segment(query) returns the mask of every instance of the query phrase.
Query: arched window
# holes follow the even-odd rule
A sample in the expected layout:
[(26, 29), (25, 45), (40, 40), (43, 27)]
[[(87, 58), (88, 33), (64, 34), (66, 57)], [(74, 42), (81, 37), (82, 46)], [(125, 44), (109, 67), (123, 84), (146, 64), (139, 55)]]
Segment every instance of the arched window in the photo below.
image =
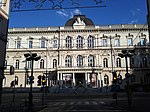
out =
[(88, 66), (94, 67), (95, 66), (95, 62), (94, 57), (93, 55), (89, 55), (88, 58)]
[(104, 77), (104, 84), (110, 85), (109, 84), (109, 76), (105, 74)]
[(15, 68), (18, 69), (19, 69), (19, 65), (20, 61), (18, 60), (16, 60), (16, 62), (15, 66), (16, 64)]
[(66, 38), (66, 48), (72, 48), (72, 37), (68, 36)]
[(44, 59), (41, 59), (40, 62), (40, 68), (43, 69), (44, 67)]
[(83, 67), (83, 56), (79, 55), (77, 57), (77, 66), (79, 67)]
[(77, 38), (77, 48), (83, 48), (83, 37), (79, 36)]
[(53, 59), (53, 68), (56, 68), (57, 66), (57, 60), (55, 59)]
[(94, 37), (90, 35), (88, 38), (88, 48), (94, 48)]
[(145, 56), (143, 59), (143, 67), (148, 67), (147, 62), (147, 58)]
[(67, 67), (71, 67), (72, 65), (72, 59), (70, 55), (67, 55), (65, 59), (65, 66)]
[(105, 58), (103, 60), (103, 65), (104, 67), (108, 67), (108, 60), (109, 59)]
[(116, 67), (121, 67), (121, 60), (122, 59), (118, 58), (116, 60)]

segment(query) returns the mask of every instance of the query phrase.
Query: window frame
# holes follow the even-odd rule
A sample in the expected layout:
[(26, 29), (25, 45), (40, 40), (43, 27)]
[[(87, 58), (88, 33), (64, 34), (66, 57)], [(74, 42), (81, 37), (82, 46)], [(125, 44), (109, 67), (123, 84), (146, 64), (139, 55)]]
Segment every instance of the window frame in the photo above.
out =
[(103, 66), (104, 68), (108, 68), (108, 60), (109, 59), (105, 58), (103, 60)]
[[(132, 37), (128, 37), (127, 40), (127, 46), (133, 46), (133, 38)], [(130, 40), (130, 41), (129, 42), (129, 40)]]
[(72, 37), (71, 36), (67, 36), (65, 40), (66, 44), (65, 45), (66, 48), (72, 48)]
[(88, 58), (88, 66), (90, 67), (94, 67), (95, 65), (95, 59), (94, 55), (89, 55)]
[(57, 68), (57, 59), (53, 59), (53, 68)]
[(16, 40), (16, 48), (19, 49), (21, 48), (21, 40)]
[(19, 69), (20, 61), (17, 59), (15, 63), (15, 69)]
[(65, 66), (68, 67), (72, 67), (72, 57), (69, 55), (68, 54), (65, 58)]
[(43, 39), (41, 39), (41, 46), (39, 47), (44, 48), (46, 47), (46, 41)]
[[(102, 47), (107, 47), (107, 39), (106, 38), (102, 38)], [(104, 42), (104, 40), (105, 40), (105, 41)]]
[(121, 58), (118, 57), (116, 60), (116, 67), (121, 67)]
[(44, 59), (41, 59), (40, 62), (40, 69), (44, 69), (44, 63), (45, 63)]
[(33, 40), (29, 40), (29, 48), (33, 48)]
[(83, 56), (82, 55), (78, 55), (77, 58), (77, 67), (83, 67)]
[(88, 44), (88, 48), (94, 48), (94, 40), (95, 40), (94, 36), (92, 36), (90, 35), (87, 40)]
[(76, 47), (79, 48), (83, 48), (83, 39), (85, 39), (81, 36), (78, 36), (76, 42)]
[(115, 45), (115, 47), (120, 47), (120, 39), (118, 38), (116, 38), (114, 43)]

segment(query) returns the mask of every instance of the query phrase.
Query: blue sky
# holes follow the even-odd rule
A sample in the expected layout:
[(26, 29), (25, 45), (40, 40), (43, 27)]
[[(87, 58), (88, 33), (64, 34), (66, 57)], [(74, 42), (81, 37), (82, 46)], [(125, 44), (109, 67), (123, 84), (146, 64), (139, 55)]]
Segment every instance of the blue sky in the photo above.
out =
[[(106, 5), (106, 7), (96, 8), (79, 8), (69, 9), (55, 10), (51, 10), (31, 11), (26, 11), (14, 12), (10, 12), (10, 16), (9, 25), (10, 28), (17, 27), (39, 27), (58, 26), (64, 26), (67, 20), (74, 16), (72, 15), (80, 14), (85, 15), (93, 21), (95, 25), (100, 25), (119, 24), (143, 24), (147, 23), (147, 21), (146, 17), (147, 13), (146, 0), (105, 0), (107, 1), (103, 4), (97, 4), (102, 6), (105, 5)], [(71, 0), (66, 0), (60, 5), (64, 8), (68, 7), (83, 6), (93, 6), (97, 5), (96, 2), (92, 2), (95, 0), (74, 0), (77, 1), (77, 2), (73, 4), (70, 3)], [(35, 8), (35, 6), (30, 4), (23, 3), (22, 6), (21, 4), (22, 9), (28, 9), (28, 7)], [(43, 4), (42, 8), (52, 7), (52, 3), (51, 5), (48, 1), (44, 4)], [(60, 1), (62, 0), (57, 0)]]

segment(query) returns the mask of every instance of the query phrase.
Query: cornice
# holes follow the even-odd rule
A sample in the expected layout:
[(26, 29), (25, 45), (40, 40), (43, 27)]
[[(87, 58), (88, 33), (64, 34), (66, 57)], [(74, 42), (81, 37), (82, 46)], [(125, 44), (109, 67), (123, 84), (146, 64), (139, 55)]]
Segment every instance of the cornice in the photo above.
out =
[(84, 33), (90, 32), (88, 33), (95, 32), (114, 32), (119, 31), (123, 32), (128, 31), (132, 31), (130, 30), (137, 31), (135, 30), (140, 31), (138, 30), (142, 31), (146, 31), (148, 30), (148, 26), (146, 25), (125, 25), (125, 27), (123, 26), (117, 25), (119, 26), (115, 25), (117, 26), (113, 25), (115, 26), (112, 25), (111, 27), (109, 26), (102, 26), (96, 27), (95, 25), (94, 29), (92, 26), (91, 28), (89, 27), (84, 29), (80, 29), (66, 28), (61, 29), (55, 28), (56, 29), (44, 28), (13, 28), (8, 30), (8, 34), (12, 34), (25, 33), (29, 33), (33, 34), (34, 33), (39, 33), (37, 34), (42, 33), (42, 34), (46, 33), (44, 34), (51, 33), (71, 33), (69, 32), (74, 33), (82, 33), (86, 32)]

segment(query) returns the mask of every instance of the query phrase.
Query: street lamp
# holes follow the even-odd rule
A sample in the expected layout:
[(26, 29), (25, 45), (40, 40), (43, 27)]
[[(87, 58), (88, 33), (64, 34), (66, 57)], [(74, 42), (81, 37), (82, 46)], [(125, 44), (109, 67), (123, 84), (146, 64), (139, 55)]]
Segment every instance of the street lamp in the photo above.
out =
[(126, 77), (128, 78), (129, 77), (128, 68), (128, 62), (127, 58), (129, 57), (129, 58), (133, 56), (133, 53), (136, 51), (132, 50), (128, 50), (124, 49), (123, 48), (122, 53), (119, 53), (118, 56), (122, 58), (126, 57), (125, 58), (126, 68)]
[(34, 79), (33, 73), (33, 69), (34, 61), (38, 61), (41, 57), (42, 56), (37, 56), (37, 53), (28, 53), (24, 54), (24, 55), (26, 59), (26, 61), (31, 61), (31, 76), (29, 77), (30, 81), (30, 86), (29, 99), (29, 106), (32, 106), (33, 105), (33, 101), (32, 88), (33, 79)]
[(131, 91), (129, 91), (129, 82), (130, 74), (128, 72), (128, 59), (127, 61), (128, 57), (130, 57), (128, 58), (132, 57), (135, 51), (136, 50), (129, 50), (123, 49), (121, 54), (120, 52), (118, 55), (118, 56), (122, 58), (125, 58), (126, 68), (126, 72), (125, 76), (127, 79), (126, 83), (127, 81), (127, 94), (128, 102), (129, 106), (131, 106), (131, 102), (132, 104), (131, 99), (132, 101), (131, 96)]

